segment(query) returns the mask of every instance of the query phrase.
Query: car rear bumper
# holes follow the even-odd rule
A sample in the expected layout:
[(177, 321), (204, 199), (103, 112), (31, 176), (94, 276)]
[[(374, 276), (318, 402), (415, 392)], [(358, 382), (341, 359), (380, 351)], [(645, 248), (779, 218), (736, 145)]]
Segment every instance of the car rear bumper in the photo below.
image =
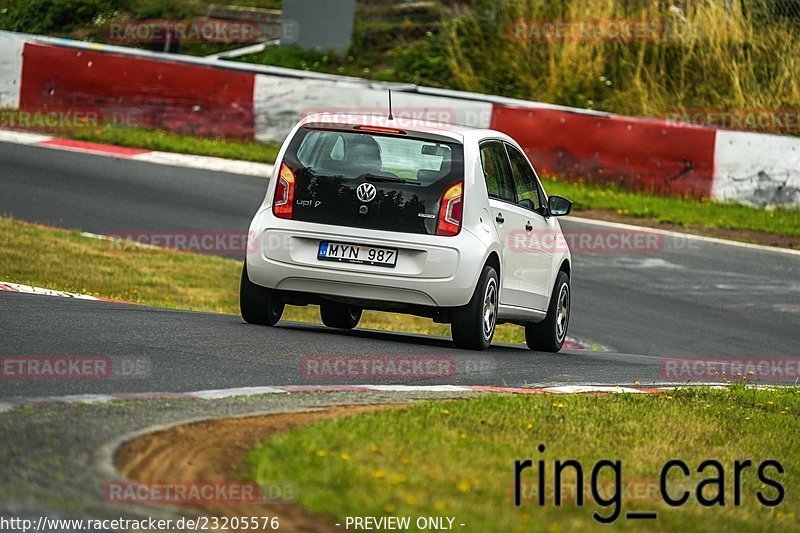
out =
[[(326, 296), (410, 305), (449, 307), (465, 305), (469, 301), (486, 257), (486, 247), (478, 238), (463, 228), (458, 236), (448, 237), (398, 233), (276, 219), (267, 208), (258, 213), (251, 224), (248, 244), (247, 267), (251, 282), (274, 289)], [(398, 249), (397, 265), (393, 268), (378, 266), (322, 261), (316, 257), (320, 241), (331, 241)]]

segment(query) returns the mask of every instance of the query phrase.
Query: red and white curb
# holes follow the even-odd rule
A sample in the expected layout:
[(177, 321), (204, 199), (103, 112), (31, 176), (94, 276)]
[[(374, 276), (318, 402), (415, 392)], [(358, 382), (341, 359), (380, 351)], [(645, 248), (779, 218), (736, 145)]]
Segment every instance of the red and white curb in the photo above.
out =
[(156, 393), (135, 393), (89, 394), (47, 397), (0, 401), (0, 412), (6, 412), (18, 407), (33, 407), (45, 404), (100, 404), (112, 402), (166, 399), (199, 400), (218, 400), (228, 398), (275, 394), (358, 392), (407, 393), (419, 392), (428, 393), (499, 393), (522, 394), (575, 394), (596, 393), (617, 394), (621, 393), (638, 394), (663, 392), (675, 387), (668, 386), (656, 387), (630, 387), (614, 386), (570, 385), (533, 388), (467, 385), (335, 385), (331, 386), (298, 385), (294, 386), (276, 386), (250, 387), (210, 390), (181, 393), (162, 392)]
[(0, 142), (28, 145), (108, 157), (133, 160), (169, 166), (174, 166), (268, 178), (272, 175), (274, 165), (221, 158), (155, 151), (59, 138), (39, 134), (10, 130), (0, 129)]
[(90, 295), (58, 290), (44, 288), (7, 282), (0, 282), (0, 292), (15, 292), (19, 293), (43, 295), (77, 299), (99, 301), (113, 302), (116, 301)]

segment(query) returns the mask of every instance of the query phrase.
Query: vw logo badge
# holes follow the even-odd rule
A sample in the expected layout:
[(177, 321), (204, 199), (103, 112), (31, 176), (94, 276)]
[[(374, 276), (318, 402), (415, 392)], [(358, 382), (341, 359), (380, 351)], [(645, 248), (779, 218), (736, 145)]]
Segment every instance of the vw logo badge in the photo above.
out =
[(370, 183), (363, 183), (357, 187), (356, 192), (357, 198), (361, 201), (365, 203), (370, 202), (375, 198), (376, 194), (376, 190), (375, 186)]

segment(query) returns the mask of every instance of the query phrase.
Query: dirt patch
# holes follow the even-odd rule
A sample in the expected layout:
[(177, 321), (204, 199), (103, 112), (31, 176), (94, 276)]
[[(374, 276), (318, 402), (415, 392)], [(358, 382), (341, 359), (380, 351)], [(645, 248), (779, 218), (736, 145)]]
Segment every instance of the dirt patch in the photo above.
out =
[[(300, 426), (328, 419), (352, 416), (381, 409), (401, 407), (396, 405), (368, 405), (364, 406), (337, 406), (318, 411), (234, 418), (191, 423), (137, 437), (123, 444), (117, 451), (114, 458), (115, 467), (126, 478), (139, 482), (174, 481), (232, 481), (243, 480), (247, 471), (246, 454), (269, 436)], [(278, 516), (280, 521), (280, 530), (304, 532), (326, 532), (341, 531), (332, 522), (311, 514), (292, 503), (275, 502), (257, 503), (215, 503), (180, 506), (213, 517), (247, 517)]]
[(580, 217), (621, 223), (652, 228), (698, 235), (775, 247), (794, 249), (800, 249), (800, 237), (794, 236), (782, 235), (750, 230), (738, 230), (697, 226), (685, 226), (677, 224), (661, 222), (655, 219), (625, 216), (609, 210), (584, 210), (573, 212), (576, 216)]

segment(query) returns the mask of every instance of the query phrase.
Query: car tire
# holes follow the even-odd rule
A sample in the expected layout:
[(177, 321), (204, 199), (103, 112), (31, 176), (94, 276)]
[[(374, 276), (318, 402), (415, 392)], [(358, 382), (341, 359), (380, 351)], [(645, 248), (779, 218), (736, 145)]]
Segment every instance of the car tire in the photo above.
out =
[(496, 326), (499, 297), (499, 278), (494, 268), (490, 266), (485, 266), (482, 272), (475, 290), (469, 303), (454, 310), (451, 317), (451, 332), (454, 343), (460, 348), (474, 350), (485, 350), (490, 346)]
[(569, 277), (565, 272), (559, 271), (553, 290), (546, 318), (541, 323), (530, 323), (525, 326), (526, 342), (527, 346), (532, 350), (555, 353), (560, 351), (565, 341), (569, 320), (571, 292)]
[(350, 330), (356, 327), (360, 320), (363, 310), (357, 307), (344, 304), (332, 304), (320, 304), (320, 313), (323, 324), (328, 327), (333, 328)]
[(243, 318), (247, 323), (269, 326), (274, 326), (280, 319), (285, 307), (279, 291), (271, 289), (255, 284), (249, 279), (246, 262), (243, 267), (240, 288), (240, 310)]

